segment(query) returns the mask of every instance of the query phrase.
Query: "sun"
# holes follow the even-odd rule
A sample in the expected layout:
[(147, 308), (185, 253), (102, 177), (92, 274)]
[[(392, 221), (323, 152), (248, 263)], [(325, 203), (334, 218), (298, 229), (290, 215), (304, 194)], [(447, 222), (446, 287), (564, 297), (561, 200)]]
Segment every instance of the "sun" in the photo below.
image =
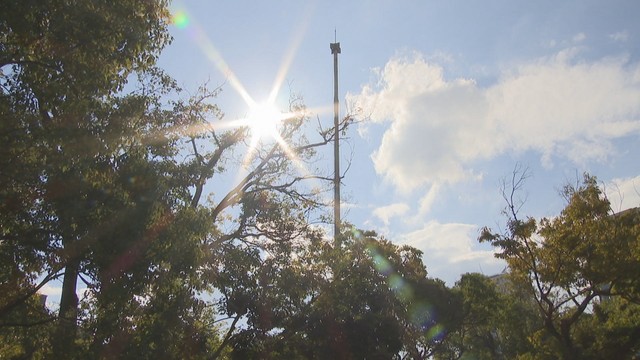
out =
[(279, 137), (279, 126), (285, 115), (271, 102), (254, 103), (249, 109), (246, 119), (246, 124), (255, 140), (276, 139)]

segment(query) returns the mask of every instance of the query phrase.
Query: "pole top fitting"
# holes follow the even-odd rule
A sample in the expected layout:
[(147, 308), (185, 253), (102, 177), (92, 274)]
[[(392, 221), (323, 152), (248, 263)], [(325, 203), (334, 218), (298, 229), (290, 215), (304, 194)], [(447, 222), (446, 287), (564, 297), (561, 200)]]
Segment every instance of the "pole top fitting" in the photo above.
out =
[(338, 42), (334, 43), (331, 43), (330, 45), (331, 53), (334, 54), (340, 54), (341, 52), (340, 43)]

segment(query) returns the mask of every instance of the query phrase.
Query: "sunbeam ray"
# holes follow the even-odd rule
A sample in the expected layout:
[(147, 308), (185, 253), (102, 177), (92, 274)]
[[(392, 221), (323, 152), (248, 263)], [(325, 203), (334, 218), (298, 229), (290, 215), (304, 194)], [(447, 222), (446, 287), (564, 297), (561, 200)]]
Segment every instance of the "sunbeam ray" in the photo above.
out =
[(311, 7), (309, 7), (299, 23), (297, 31), (292, 32), (295, 34), (288, 51), (285, 54), (283, 58), (282, 63), (275, 78), (273, 86), (268, 98), (267, 102), (272, 103), (274, 102), (278, 94), (287, 74), (292, 62), (303, 39), (307, 31), (308, 25), (310, 23), (309, 19), (311, 15)]
[(202, 27), (195, 18), (190, 16), (186, 10), (182, 10), (174, 14), (173, 20), (174, 24), (179, 28), (187, 30), (189, 35), (200, 49), (215, 66), (227, 79), (229, 83), (243, 99), (247, 105), (251, 106), (256, 103), (248, 93), (231, 68), (226, 62), (221, 54), (213, 44)]

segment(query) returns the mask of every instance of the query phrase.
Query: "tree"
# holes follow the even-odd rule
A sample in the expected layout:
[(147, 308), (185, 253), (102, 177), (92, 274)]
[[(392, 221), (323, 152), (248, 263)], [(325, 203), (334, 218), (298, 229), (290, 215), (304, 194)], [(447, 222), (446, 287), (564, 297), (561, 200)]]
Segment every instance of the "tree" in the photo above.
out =
[[(182, 358), (186, 352), (196, 357), (206, 353), (218, 355), (225, 351), (236, 328), (232, 325), (218, 343), (215, 310), (222, 310), (237, 322), (244, 315), (234, 296), (218, 306), (204, 295), (231, 288), (236, 295), (243, 282), (226, 283), (225, 273), (264, 263), (265, 250), (286, 246), (314, 231), (308, 221), (321, 203), (317, 190), (304, 183), (310, 178), (325, 180), (315, 172), (299, 174), (293, 161), (312, 162), (315, 149), (332, 141), (333, 131), (320, 129), (320, 139), (312, 143), (305, 135), (308, 117), (300, 101), (292, 100), (292, 115), (280, 127), (281, 142), (265, 143), (238, 162), (234, 150), (248, 145), (248, 128), (221, 130), (214, 124), (223, 115), (211, 101), (218, 92), (204, 88), (188, 100), (166, 100), (180, 97), (174, 82), (153, 66), (160, 51), (169, 41), (167, 2), (54, 1), (46, 2), (5, 2), (0, 9), (1, 114), (0, 135), (4, 145), (0, 153), (0, 230), (1, 285), (0, 320), (10, 319), (40, 288), (58, 278), (64, 282), (53, 342), (55, 358), (108, 356), (140, 358), (160, 354), (167, 358)], [(208, 192), (207, 187), (231, 166), (248, 169), (238, 182), (221, 195)], [(77, 294), (79, 280), (87, 284), (87, 297), (79, 299)], [(123, 92), (125, 83), (138, 76), (134, 91)], [(344, 118), (338, 130), (345, 130), (352, 118)]]
[[(411, 285), (402, 283), (405, 276), (410, 279), (421, 275), (426, 277), (425, 267), (417, 265), (414, 269), (403, 266), (403, 259), (408, 262), (420, 259), (412, 256), (409, 249), (400, 249), (385, 240), (377, 240), (374, 232), (357, 232), (346, 235), (339, 247), (329, 249), (325, 271), (329, 274), (311, 307), (307, 325), (308, 337), (313, 340), (313, 358), (325, 358), (332, 355), (340, 359), (357, 358), (390, 358), (403, 348), (403, 320), (407, 318), (406, 309), (394, 289), (398, 292)], [(389, 282), (390, 275), (394, 275), (395, 285)], [(411, 269), (419, 273), (410, 273)], [(384, 269), (383, 273), (377, 268)]]
[(71, 348), (70, 340), (75, 332), (75, 321), (77, 310), (76, 283), (88, 239), (87, 222), (98, 220), (100, 216), (89, 208), (101, 186), (97, 182), (106, 172), (95, 171), (108, 164), (108, 156), (122, 148), (94, 134), (116, 130), (115, 137), (122, 137), (117, 125), (105, 126), (96, 115), (111, 101), (110, 95), (122, 88), (129, 74), (149, 70), (159, 51), (170, 40), (165, 28), (168, 17), (165, 1), (120, 3), (85, 1), (69, 3), (65, 1), (47, 2), (4, 2), (1, 9), (0, 27), (3, 35), (0, 47), (0, 68), (2, 72), (2, 93), (0, 109), (3, 119), (0, 135), (5, 145), (0, 162), (4, 170), (0, 185), (3, 200), (2, 217), (2, 250), (5, 255), (14, 259), (16, 266), (7, 270), (9, 280), (0, 309), (0, 314), (7, 315), (33, 295), (39, 288), (55, 278), (63, 277), (63, 291), (60, 305), (59, 340), (53, 343), (61, 348)]
[(490, 278), (480, 274), (469, 273), (463, 274), (453, 289), (462, 299), (461, 320), (455, 328), (451, 329), (451, 333), (445, 342), (445, 350), (438, 353), (435, 358), (448, 359), (514, 359), (519, 355), (530, 351), (531, 347), (527, 340), (528, 336), (539, 329), (541, 325), (536, 310), (530, 296), (524, 294), (517, 288), (512, 286), (507, 274), (499, 274), (503, 282), (499, 285), (494, 282), (494, 278)]
[(587, 355), (587, 349), (576, 340), (576, 325), (588, 315), (600, 296), (636, 299), (639, 270), (637, 255), (640, 248), (640, 234), (638, 224), (638, 214), (636, 210), (614, 215), (595, 178), (586, 173), (581, 185), (564, 187), (563, 194), (568, 202), (559, 216), (551, 219), (544, 218), (538, 222), (531, 217), (521, 221), (518, 213), (519, 205), (516, 201), (516, 194), (527, 176), (526, 172), (514, 171), (510, 190), (503, 193), (508, 202), (508, 231), (503, 234), (493, 233), (489, 228), (484, 228), (479, 240), (488, 242), (501, 249), (497, 256), (506, 260), (517, 283), (530, 289), (531, 297), (535, 299), (545, 330), (535, 335), (537, 350), (550, 355), (558, 354), (566, 359), (581, 358)]
[(626, 300), (620, 297), (608, 298), (595, 304), (591, 313), (585, 314), (576, 326), (575, 337), (576, 341), (584, 350), (584, 359), (592, 359), (607, 358), (611, 359), (632, 358), (640, 352), (640, 305)]
[[(454, 318), (456, 303), (442, 282), (428, 278), (419, 250), (406, 246), (397, 246), (371, 232), (364, 232), (348, 227), (337, 246), (317, 234), (291, 253), (289, 248), (284, 252), (270, 251), (268, 261), (255, 261), (255, 270), (232, 272), (236, 275), (229, 282), (229, 292), (225, 293), (226, 304), (235, 306), (236, 312), (247, 314), (248, 325), (231, 338), (234, 358), (301, 358), (320, 359), (328, 357), (347, 358), (428, 358), (443, 339)], [(246, 261), (229, 260), (236, 265)], [(237, 256), (247, 256), (247, 252), (238, 252)]]
[(463, 300), (462, 309), (462, 320), (457, 330), (449, 338), (449, 354), (445, 357), (455, 359), (459, 358), (492, 359), (500, 358), (501, 352), (498, 336), (499, 322), (499, 314), (502, 309), (504, 302), (491, 280), (480, 274), (464, 274), (456, 284), (454, 289), (458, 290)]
[(35, 296), (30, 298), (14, 309), (9, 316), (4, 317), (0, 326), (0, 358), (7, 359), (43, 359), (51, 347), (47, 338), (53, 324), (52, 319), (52, 315), (49, 310), (45, 307), (45, 300), (46, 296)]

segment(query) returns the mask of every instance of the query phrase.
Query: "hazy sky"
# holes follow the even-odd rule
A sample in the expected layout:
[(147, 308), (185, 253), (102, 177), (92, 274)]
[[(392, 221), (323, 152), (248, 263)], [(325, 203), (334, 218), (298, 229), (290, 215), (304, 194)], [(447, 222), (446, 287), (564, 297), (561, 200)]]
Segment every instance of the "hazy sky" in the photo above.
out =
[[(339, 61), (341, 111), (344, 116), (347, 104), (361, 107), (368, 120), (351, 128), (344, 144), (343, 169), (351, 158), (352, 165), (343, 182), (344, 219), (361, 228), (376, 230), (394, 242), (410, 244), (423, 250), (428, 272), (452, 285), (462, 272), (494, 274), (505, 266), (493, 258), (492, 248), (476, 243), (479, 227), (504, 224), (501, 211), (505, 205), (499, 191), (500, 180), (509, 175), (518, 163), (529, 167), (532, 175), (526, 185), (524, 215), (555, 216), (565, 203), (558, 195), (558, 189), (587, 171), (597, 176), (607, 189), (616, 210), (640, 205), (640, 29), (640, 1), (320, 1), (174, 1), (171, 8), (177, 22), (170, 28), (175, 40), (162, 55), (159, 63), (185, 88), (194, 91), (200, 83), (225, 84), (217, 102), (230, 120), (244, 116), (248, 111), (237, 89), (242, 86), (255, 101), (266, 99), (277, 80), (283, 80), (278, 99), (285, 106), (290, 93), (300, 94), (323, 123), (332, 124), (333, 60), (329, 47), (336, 31), (342, 50)], [(331, 156), (326, 156), (326, 168), (331, 170)]]

